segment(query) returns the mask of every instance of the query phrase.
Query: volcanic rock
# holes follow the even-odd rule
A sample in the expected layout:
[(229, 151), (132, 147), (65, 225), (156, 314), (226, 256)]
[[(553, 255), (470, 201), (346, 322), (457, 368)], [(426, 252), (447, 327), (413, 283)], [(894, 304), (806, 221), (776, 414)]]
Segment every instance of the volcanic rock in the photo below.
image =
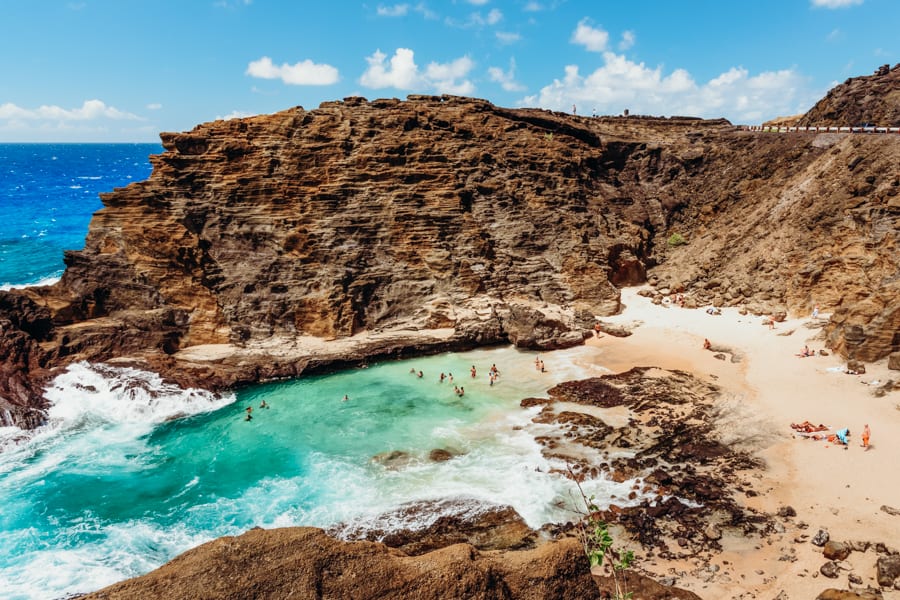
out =
[(353, 541), (362, 540), (379, 542), (410, 555), (418, 555), (458, 543), (470, 544), (479, 550), (501, 550), (531, 548), (535, 546), (537, 533), (526, 525), (522, 518), (512, 507), (487, 504), (479, 500), (438, 500), (408, 503), (388, 513), (354, 522), (335, 525), (326, 530), (329, 534), (341, 539)]
[(873, 75), (849, 78), (839, 85), (835, 87), (796, 123), (801, 126), (858, 126), (867, 124), (873, 126), (900, 126), (900, 63), (892, 68), (888, 65), (881, 66)]
[(820, 529), (811, 540), (811, 544), (822, 547), (828, 542), (830, 538), (829, 533), (825, 530)]
[(823, 554), (827, 559), (835, 561), (841, 561), (847, 558), (851, 551), (850, 546), (844, 543), (830, 540), (823, 546)]
[(830, 588), (825, 590), (816, 597), (816, 600), (883, 600), (883, 596), (879, 590), (863, 590), (859, 591), (841, 590)]
[(877, 576), (877, 580), (880, 586), (884, 587), (888, 587), (892, 586), (897, 578), (900, 578), (900, 555), (896, 555), (881, 556), (877, 559), (876, 566)]
[(83, 597), (90, 600), (160, 599), (171, 600), (214, 598), (223, 600), (305, 598), (415, 598), (423, 600), (453, 598), (494, 599), (518, 598), (536, 600), (551, 597), (565, 599), (600, 598), (579, 542), (570, 539), (519, 552), (481, 553), (468, 544), (457, 544), (415, 558), (381, 544), (370, 542), (341, 542), (314, 528), (288, 528), (271, 530), (254, 529), (236, 537), (223, 537), (188, 551), (151, 573), (113, 585)]
[[(581, 343), (598, 317), (620, 310), (617, 286), (639, 283), (652, 273), (660, 289), (685, 290), (699, 302), (750, 303), (805, 315), (811, 297), (833, 314), (825, 330), (828, 345), (852, 360), (872, 361), (898, 351), (900, 271), (900, 136), (764, 135), (737, 130), (724, 120), (580, 117), (532, 109), (504, 109), (481, 100), (447, 96), (412, 96), (408, 101), (350, 98), (308, 110), (298, 107), (275, 114), (206, 123), (188, 132), (161, 134), (164, 153), (151, 157), (153, 172), (148, 179), (100, 196), (104, 206), (92, 219), (83, 249), (65, 253), (66, 272), (55, 286), (0, 292), (0, 413), (4, 421), (30, 427), (40, 422), (42, 387), (62, 366), (75, 361), (124, 360), (182, 385), (214, 389), (360, 363), (372, 357), (393, 357), (511, 342), (521, 347), (548, 349)], [(676, 232), (691, 243), (671, 246), (666, 241)]]

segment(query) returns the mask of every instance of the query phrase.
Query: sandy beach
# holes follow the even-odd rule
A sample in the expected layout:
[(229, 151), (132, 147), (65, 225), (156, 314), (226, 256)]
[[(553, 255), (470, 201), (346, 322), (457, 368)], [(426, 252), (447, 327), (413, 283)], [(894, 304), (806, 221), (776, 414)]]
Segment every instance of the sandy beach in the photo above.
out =
[[(832, 580), (818, 573), (826, 558), (809, 540), (822, 528), (836, 541), (881, 543), (896, 549), (900, 544), (900, 518), (880, 509), (884, 505), (900, 509), (900, 477), (896, 476), (900, 449), (900, 393), (894, 391), (877, 398), (872, 391), (889, 379), (900, 380), (900, 373), (887, 369), (886, 360), (867, 365), (865, 375), (846, 374), (846, 362), (838, 356), (797, 357), (805, 345), (816, 352), (824, 348), (813, 317), (790, 318), (770, 329), (759, 316), (741, 315), (737, 308), (722, 308), (720, 316), (668, 304), (656, 305), (638, 294), (640, 287), (622, 290), (623, 312), (603, 322), (627, 326), (634, 334), (624, 339), (605, 334), (587, 342), (601, 349), (602, 364), (617, 372), (639, 365), (685, 370), (721, 386), (724, 418), (719, 425), (720, 440), (753, 450), (767, 465), (763, 473), (754, 475), (752, 485), (759, 495), (746, 497), (747, 506), (773, 514), (790, 505), (797, 516), (778, 519), (784, 531), (761, 541), (726, 532), (721, 542), (724, 551), (709, 564), (696, 562), (679, 564), (645, 561), (640, 566), (660, 576), (675, 576), (677, 586), (692, 590), (704, 598), (812, 598), (828, 587), (847, 589), (849, 573), (862, 579), (860, 587), (877, 586), (874, 549), (852, 552), (845, 562), (853, 569)], [(849, 446), (803, 437), (789, 426), (805, 421), (829, 426), (830, 433), (842, 428), (851, 429)], [(861, 432), (866, 423), (872, 430), (869, 449), (861, 447)], [(702, 348), (707, 338), (714, 348), (731, 348), (722, 361), (715, 352)], [(885, 599), (900, 599), (900, 591), (886, 591)], [(818, 319), (828, 320), (827, 306)]]

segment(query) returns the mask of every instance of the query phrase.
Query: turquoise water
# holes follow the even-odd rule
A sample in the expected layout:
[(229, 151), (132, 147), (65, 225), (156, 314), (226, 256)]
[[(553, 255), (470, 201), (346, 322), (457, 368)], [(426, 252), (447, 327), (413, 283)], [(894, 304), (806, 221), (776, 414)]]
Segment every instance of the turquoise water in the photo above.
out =
[[(548, 374), (535, 371), (532, 354), (501, 348), (372, 365), (368, 368), (253, 387), (221, 397), (166, 385), (152, 373), (80, 363), (55, 379), (45, 395), (52, 404), (49, 425), (33, 433), (0, 426), (0, 599), (45, 600), (88, 591), (149, 571), (190, 548), (221, 535), (239, 534), (251, 527), (371, 525), (375, 517), (414, 500), (453, 499), (473, 507), (486, 502), (512, 505), (532, 526), (573, 517), (559, 505), (570, 500), (571, 485), (550, 470), (561, 466), (545, 460), (534, 438), (547, 428), (528, 423), (538, 409), (519, 409), (520, 399), (540, 395), (557, 382), (603, 373), (594, 350), (581, 348), (545, 355)], [(0, 144), (0, 204), (5, 218), (0, 225), (0, 289), (51, 281), (61, 274), (63, 249), (81, 249), (91, 214), (102, 206), (96, 194), (146, 177), (151, 170), (147, 156), (162, 150), (158, 145), (108, 145)], [(585, 487), (601, 500), (612, 493), (625, 497), (629, 485), (596, 480)], [(434, 512), (411, 521), (377, 524), (379, 528), (425, 525), (441, 516)], [(426, 456), (437, 447), (457, 455), (447, 462), (433, 463)], [(374, 455), (402, 451), (404, 458), (387, 465), (373, 460)], [(488, 385), (487, 370), (495, 362), (502, 373), (497, 386)], [(438, 382), (440, 371), (455, 374), (455, 382)], [(462, 399), (452, 393), (454, 383), (466, 389)], [(473, 363), (479, 372), (474, 380), (468, 373)], [(245, 419), (247, 405), (253, 407), (251, 422)], [(421, 380), (409, 370), (424, 371)]]
[[(522, 397), (541, 396), (556, 382), (599, 373), (593, 348), (581, 348), (544, 355), (549, 373), (534, 370), (534, 354), (499, 348), (377, 364), (363, 369), (255, 386), (224, 397), (164, 385), (155, 375), (134, 370), (79, 364), (57, 378), (46, 396), (52, 401), (51, 424), (27, 438), (13, 428), (0, 429), (0, 496), (4, 501), (0, 522), (0, 587), (5, 598), (50, 598), (87, 591), (151, 570), (184, 550), (217, 536), (240, 533), (253, 526), (330, 525), (341, 522), (363, 523), (408, 501), (453, 498), (513, 505), (532, 526), (572, 517), (557, 505), (572, 492), (564, 479), (548, 473), (553, 466), (543, 456), (527, 424), (538, 409), (522, 410), (518, 405)], [(396, 450), (409, 455), (395, 464), (383, 464), (372, 457)], [(458, 455), (448, 462), (430, 462), (427, 454), (438, 447)], [(490, 387), (486, 373), (493, 362), (501, 370), (500, 382)], [(454, 383), (438, 381), (440, 371), (455, 374)], [(453, 394), (453, 384), (465, 387), (464, 397)], [(473, 363), (479, 371), (475, 380), (468, 373)], [(245, 420), (247, 406), (252, 407), (252, 421)], [(423, 523), (439, 515), (422, 515)], [(422, 379), (409, 372), (423, 370)], [(271, 408), (259, 408), (263, 399)]]

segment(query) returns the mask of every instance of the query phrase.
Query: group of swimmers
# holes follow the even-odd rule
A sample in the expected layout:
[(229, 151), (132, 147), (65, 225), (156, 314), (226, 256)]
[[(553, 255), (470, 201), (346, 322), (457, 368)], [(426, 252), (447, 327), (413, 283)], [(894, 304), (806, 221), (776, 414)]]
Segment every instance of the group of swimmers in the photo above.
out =
[[(253, 410), (252, 406), (247, 406), (245, 410), (246, 414), (244, 421), (250, 421), (253, 419), (252, 414), (252, 410)], [(269, 409), (270, 405), (263, 399), (258, 407), (261, 409)]]

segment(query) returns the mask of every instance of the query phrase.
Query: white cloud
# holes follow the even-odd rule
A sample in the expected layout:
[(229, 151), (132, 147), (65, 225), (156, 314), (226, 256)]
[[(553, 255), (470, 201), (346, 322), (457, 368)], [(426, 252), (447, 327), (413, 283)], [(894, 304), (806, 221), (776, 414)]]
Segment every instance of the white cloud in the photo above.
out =
[(406, 48), (398, 48), (387, 63), (387, 55), (378, 50), (372, 55), (366, 58), (369, 66), (360, 78), (360, 84), (365, 87), (374, 89), (391, 87), (409, 91), (422, 91), (433, 90), (439, 93), (470, 95), (475, 91), (475, 85), (465, 77), (474, 67), (474, 62), (467, 56), (458, 58), (448, 63), (430, 63), (422, 73), (415, 62), (413, 50)]
[(538, 2), (534, 0), (527, 2), (523, 9), (524, 11), (529, 12), (537, 12), (543, 10), (543, 6)]
[(806, 79), (793, 69), (770, 71), (752, 75), (743, 67), (734, 67), (705, 83), (699, 83), (683, 68), (664, 75), (661, 67), (649, 68), (643, 63), (634, 62), (621, 55), (608, 51), (603, 53), (604, 64), (586, 76), (581, 75), (577, 65), (566, 66), (564, 77), (542, 88), (538, 94), (524, 98), (519, 104), (567, 111), (572, 105), (595, 106), (602, 114), (620, 114), (626, 107), (633, 114), (668, 115), (686, 115), (710, 118), (725, 117), (734, 122), (754, 123), (776, 115), (802, 112), (812, 105), (817, 96), (807, 89)]
[(148, 126), (145, 118), (107, 105), (101, 100), (86, 100), (80, 107), (68, 109), (53, 105), (43, 105), (36, 108), (24, 108), (12, 103), (0, 104), (0, 137), (6, 141), (35, 141), (56, 142), (71, 141), (76, 142), (153, 140), (157, 138), (158, 128)]
[(439, 18), (439, 15), (435, 12), (429, 9), (426, 4), (424, 2), (417, 4), (414, 8), (415, 11), (420, 13), (425, 19), (430, 20), (435, 20)]
[(158, 110), (162, 109), (163, 105), (160, 103), (150, 103), (145, 106), (149, 110)]
[(397, 17), (405, 16), (408, 13), (410, 6), (407, 4), (397, 4), (390, 6), (386, 6), (380, 5), (376, 8), (378, 16)]
[(590, 51), (597, 52), (601, 52), (605, 50), (609, 39), (609, 34), (605, 30), (589, 26), (589, 18), (584, 18), (578, 24), (570, 39), (572, 43), (580, 45)]
[(624, 51), (629, 49), (633, 46), (636, 41), (636, 37), (634, 31), (627, 30), (622, 33), (621, 39), (618, 45), (619, 51)]
[(496, 38), (503, 44), (511, 44), (517, 42), (521, 40), (521, 35), (517, 33), (511, 32), (504, 32), (499, 31), (495, 32)]
[(326, 64), (317, 64), (308, 59), (291, 65), (284, 63), (280, 65), (274, 65), (269, 57), (264, 56), (258, 60), (253, 61), (249, 64), (245, 74), (258, 78), (267, 79), (281, 79), (285, 84), (298, 85), (329, 85), (337, 82), (339, 78), (338, 70), (333, 66)]
[(477, 5), (479, 5), (478, 6), (487, 4), (490, 0), (467, 0), (470, 4)]
[(217, 120), (229, 120), (243, 118), (247, 117), (256, 116), (258, 113), (249, 112), (236, 110), (234, 110), (229, 113), (225, 115), (216, 117)]
[(827, 42), (834, 42), (838, 41), (843, 38), (843, 34), (841, 30), (835, 27), (826, 37)]
[(487, 16), (486, 22), (490, 25), (494, 25), (502, 20), (503, 16), (501, 11), (495, 8), (490, 11)]
[(36, 121), (41, 120), (50, 120), (59, 122), (80, 121), (88, 121), (104, 119), (119, 120), (144, 120), (140, 117), (128, 112), (121, 111), (112, 106), (108, 106), (101, 100), (94, 99), (85, 101), (80, 108), (67, 109), (52, 105), (43, 105), (35, 109), (25, 109), (11, 103), (0, 104), (0, 119)]
[(498, 67), (491, 67), (487, 70), (491, 81), (499, 83), (504, 90), (513, 92), (524, 91), (526, 87), (515, 80), (515, 72), (516, 64), (514, 59), (510, 59), (510, 71), (504, 71)]
[(811, 4), (815, 7), (827, 8), (829, 9), (842, 8), (862, 4), (864, 0), (811, 0)]

